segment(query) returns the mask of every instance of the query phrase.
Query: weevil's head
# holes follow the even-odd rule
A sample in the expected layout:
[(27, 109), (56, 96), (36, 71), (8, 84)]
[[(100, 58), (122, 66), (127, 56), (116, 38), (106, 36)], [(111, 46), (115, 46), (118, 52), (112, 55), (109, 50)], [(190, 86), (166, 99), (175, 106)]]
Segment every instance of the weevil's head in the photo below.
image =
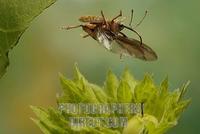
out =
[(111, 32), (112, 31), (115, 33), (117, 33), (124, 29), (124, 25), (120, 23), (116, 22), (111, 22), (110, 25)]

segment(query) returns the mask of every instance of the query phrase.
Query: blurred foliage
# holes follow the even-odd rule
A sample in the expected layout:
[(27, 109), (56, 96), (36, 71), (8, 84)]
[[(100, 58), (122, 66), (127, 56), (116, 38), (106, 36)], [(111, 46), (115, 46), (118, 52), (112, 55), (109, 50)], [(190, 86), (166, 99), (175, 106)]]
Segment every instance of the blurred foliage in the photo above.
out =
[(8, 54), (10, 49), (12, 49), (18, 42), (21, 36), (28, 27), (32, 20), (37, 16), (45, 9), (57, 1), (55, 0), (28, 0), (30, 1), (22, 0), (0, 0), (0, 79), (3, 74), (4, 74), (9, 63)]
[[(64, 76), (60, 75), (60, 79), (63, 91), (62, 95), (58, 97), (58, 109), (51, 108), (47, 110), (37, 107), (33, 106), (31, 107), (39, 119), (32, 119), (41, 129), (45, 134), (66, 134), (70, 133), (93, 134), (91, 133), (99, 134), (141, 134), (142, 132), (146, 132), (149, 134), (162, 134), (172, 127), (176, 125), (179, 118), (181, 114), (188, 105), (191, 99), (183, 100), (189, 81), (180, 88), (171, 92), (168, 88), (168, 80), (167, 78), (162, 82), (160, 86), (155, 85), (151, 76), (147, 74), (142, 81), (139, 81), (134, 78), (126, 68), (119, 80), (111, 71), (108, 72), (106, 81), (103, 87), (99, 87), (99, 86), (88, 82), (85, 78), (79, 71), (77, 67), (75, 67), (74, 78), (73, 80), (67, 79)], [(81, 127), (76, 128), (70, 126), (69, 117), (74, 116), (89, 117), (87, 116), (93, 117), (97, 116), (104, 117), (120, 117), (122, 116), (116, 113), (107, 115), (102, 114), (98, 115), (74, 115), (65, 112), (65, 110), (61, 106), (67, 103), (94, 103), (99, 104), (106, 103), (104, 104), (113, 103), (144, 103), (144, 117), (139, 113), (134, 115), (128, 114), (124, 115), (129, 119), (127, 127), (123, 129), (109, 129), (105, 127), (96, 128), (88, 127)]]

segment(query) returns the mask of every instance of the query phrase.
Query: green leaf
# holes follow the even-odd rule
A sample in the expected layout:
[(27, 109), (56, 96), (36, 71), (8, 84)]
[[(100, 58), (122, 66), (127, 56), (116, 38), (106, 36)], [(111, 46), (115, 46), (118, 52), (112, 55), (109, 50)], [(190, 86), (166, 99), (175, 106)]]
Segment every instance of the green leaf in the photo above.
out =
[(180, 94), (178, 100), (179, 101), (181, 101), (181, 98), (182, 100), (184, 96), (187, 91), (188, 88), (187, 87), (189, 86), (190, 82), (189, 80), (188, 82), (184, 84), (180, 90)]
[(129, 120), (128, 125), (128, 126), (124, 128), (123, 133), (124, 134), (145, 134), (145, 130), (146, 132), (148, 129), (148, 134), (157, 134), (153, 132), (158, 124), (158, 120), (153, 116), (149, 115), (146, 115), (143, 117), (137, 115), (135, 116)]
[(123, 73), (122, 76), (121, 80), (122, 78), (122, 80), (127, 82), (128, 83), (130, 87), (132, 92), (134, 93), (135, 86), (138, 84), (138, 81), (133, 77), (129, 71), (129, 70), (130, 69), (126, 68)]
[(57, 111), (53, 109), (49, 109), (48, 111), (42, 109), (42, 108), (31, 106), (31, 108), (40, 120), (39, 120), (32, 118), (32, 119), (40, 128), (45, 134), (68, 134), (69, 130), (67, 131), (66, 127), (67, 129), (69, 126), (67, 121), (65, 121), (64, 117), (60, 115), (60, 112), (55, 112)]
[(42, 121), (32, 118), (31, 119), (41, 130), (44, 134), (51, 134), (51, 133), (45, 126), (43, 122), (42, 124)]
[(78, 87), (79, 86), (82, 90), (88, 83), (87, 80), (85, 78), (80, 72), (77, 66), (77, 62), (74, 67), (74, 81)]
[[(144, 79), (141, 81), (136, 80), (130, 73), (126, 68), (119, 81), (111, 71), (108, 72), (106, 80), (105, 85), (101, 87), (92, 83), (88, 82), (84, 76), (80, 72), (76, 65), (75, 68), (75, 75), (73, 80), (66, 79), (64, 76), (60, 75), (60, 78), (63, 90), (63, 94), (58, 97), (58, 108), (50, 108), (46, 110), (36, 107), (32, 107), (33, 111), (34, 111), (38, 118), (33, 120), (41, 129), (45, 134), (89, 134), (147, 134), (162, 134), (166, 133), (169, 129), (177, 125), (178, 120), (185, 109), (186, 109), (192, 100), (183, 98), (189, 83), (184, 84), (181, 88), (173, 91), (169, 90), (168, 83), (168, 77), (158, 86), (154, 83), (152, 77), (149, 75), (145, 75)], [(143, 108), (144, 114), (142, 117), (140, 112), (133, 114), (123, 113), (125, 114), (118, 114), (115, 110), (115, 113), (111, 114), (102, 114), (98, 113), (94, 114), (83, 114), (85, 113), (75, 114), (67, 113), (68, 108), (62, 103), (70, 103), (93, 104), (97, 105), (102, 104), (111, 104), (138, 103), (144, 102)], [(70, 116), (80, 117), (78, 116), (91, 118), (96, 117), (107, 118), (114, 117), (116, 118), (125, 117), (129, 120), (127, 127), (121, 128), (109, 128), (102, 126), (94, 128), (90, 127), (83, 127), (79, 128), (70, 126), (69, 118)], [(124, 108), (125, 112), (128, 109)], [(140, 111), (142, 109), (136, 109)], [(104, 121), (103, 124), (107, 124)]]
[(99, 102), (95, 94), (95, 91), (97, 95), (97, 90), (95, 90), (97, 87), (98, 86), (94, 87), (94, 85), (88, 83), (87, 81), (82, 75), (77, 68), (75, 72), (75, 77), (74, 81), (70, 80), (69, 80), (65, 78), (61, 75), (60, 74), (60, 79), (62, 87), (63, 87), (64, 95), (61, 96), (61, 98), (58, 98), (58, 102), (64, 101), (70, 103), (77, 102), (75, 103), (86, 102), (90, 102), (97, 103)]
[(68, 80), (62, 75), (60, 75), (60, 80), (64, 94), (59, 100), (63, 100), (62, 101), (64, 100), (66, 104), (68, 101), (68, 103), (73, 102), (79, 102), (84, 99), (81, 93), (81, 91), (78, 87), (73, 81), (69, 80)]
[(161, 99), (162, 98), (166, 97), (167, 94), (168, 96), (168, 84), (169, 86), (168, 81), (168, 77), (166, 77), (161, 84), (161, 85), (160, 89), (161, 87), (160, 91), (161, 89), (160, 94)]
[(157, 94), (158, 90), (156, 88), (150, 75), (146, 75), (144, 78), (144, 80), (137, 85), (134, 90), (135, 95), (134, 98), (135, 96), (135, 101), (139, 103), (148, 101), (152, 100), (150, 101), (154, 101), (155, 97)]
[(116, 102), (117, 100), (117, 89), (119, 85), (119, 82), (117, 78), (112, 72), (113, 71), (108, 70), (110, 71), (108, 72), (106, 80), (104, 89), (107, 95), (111, 98), (112, 98), (112, 102)]
[(118, 86), (117, 94), (118, 102), (123, 103), (131, 103), (132, 99), (132, 93), (130, 87), (127, 82), (126, 82), (122, 80), (120, 83), (119, 88)]
[(45, 9), (57, 1), (55, 0), (0, 0), (0, 77), (4, 74), (9, 63), (8, 54), (10, 49), (12, 49), (18, 42), (21, 36), (28, 27), (33, 19), (37, 16)]
[(100, 103), (107, 103), (108, 99), (108, 98), (106, 94), (101, 88), (101, 87), (98, 86), (93, 84), (90, 84), (92, 89), (93, 89), (94, 94), (95, 92), (96, 97)]

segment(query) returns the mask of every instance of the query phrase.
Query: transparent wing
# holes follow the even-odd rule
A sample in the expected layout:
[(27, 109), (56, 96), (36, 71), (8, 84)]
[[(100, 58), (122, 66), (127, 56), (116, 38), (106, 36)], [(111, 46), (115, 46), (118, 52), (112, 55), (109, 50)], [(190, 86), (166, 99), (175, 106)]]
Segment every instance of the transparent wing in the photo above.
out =
[(141, 45), (140, 41), (139, 41), (135, 39), (125, 37), (118, 35), (117, 37), (116, 35), (115, 43), (116, 41), (119, 45), (120, 43), (121, 48), (126, 50), (125, 52), (134, 57), (138, 58), (142, 60), (151, 61), (156, 60), (158, 58), (155, 52), (148, 46), (144, 44)]
[(113, 35), (108, 31), (103, 30), (99, 29), (97, 33), (97, 40), (101, 45), (102, 43), (103, 47), (110, 51), (114, 53), (118, 53), (122, 55), (134, 57), (143, 60), (148, 61), (152, 61), (157, 59), (157, 56), (155, 52), (148, 46), (144, 44), (141, 45), (140, 41), (139, 41), (135, 39), (130, 38), (119, 35)]
[(128, 52), (120, 43), (116, 42), (115, 38), (115, 34), (114, 36), (110, 31), (107, 31), (99, 29), (97, 33), (97, 41), (105, 48), (109, 51), (115, 53), (117, 53), (122, 54), (126, 56), (130, 55), (131, 56)]

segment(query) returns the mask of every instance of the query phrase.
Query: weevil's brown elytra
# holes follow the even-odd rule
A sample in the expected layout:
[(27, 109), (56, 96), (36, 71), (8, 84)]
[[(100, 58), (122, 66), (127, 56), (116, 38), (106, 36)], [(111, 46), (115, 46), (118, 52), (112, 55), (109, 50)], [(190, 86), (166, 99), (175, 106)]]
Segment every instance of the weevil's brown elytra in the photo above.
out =
[(79, 19), (79, 21), (83, 22), (87, 23), (85, 22), (94, 23), (102, 23), (103, 22), (103, 18), (100, 16), (81, 16)]

